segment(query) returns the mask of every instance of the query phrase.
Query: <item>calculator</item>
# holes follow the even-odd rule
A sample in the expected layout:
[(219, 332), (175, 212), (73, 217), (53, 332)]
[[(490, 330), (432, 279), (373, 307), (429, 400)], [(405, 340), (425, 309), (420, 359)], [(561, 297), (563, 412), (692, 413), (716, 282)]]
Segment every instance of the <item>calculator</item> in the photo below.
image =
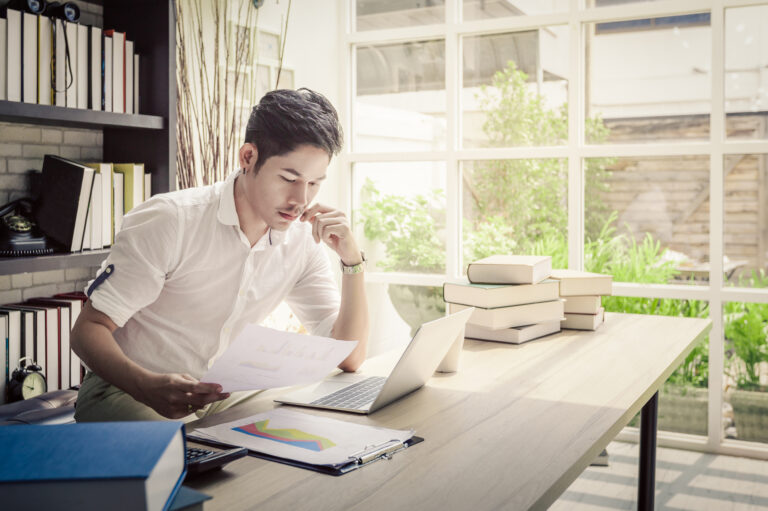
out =
[(220, 469), (225, 465), (233, 460), (241, 458), (247, 455), (248, 451), (246, 448), (235, 448), (226, 450), (218, 451), (195, 447), (186, 447), (186, 459), (187, 477), (194, 476), (215, 469)]

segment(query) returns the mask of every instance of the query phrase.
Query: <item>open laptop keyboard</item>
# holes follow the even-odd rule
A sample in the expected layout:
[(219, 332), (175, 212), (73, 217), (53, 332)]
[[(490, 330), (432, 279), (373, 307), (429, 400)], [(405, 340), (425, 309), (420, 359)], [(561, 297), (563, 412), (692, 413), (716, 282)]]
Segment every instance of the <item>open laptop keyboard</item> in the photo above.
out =
[(376, 377), (370, 377), (315, 400), (310, 404), (315, 405), (352, 409), (356, 409), (374, 400), (379, 393), (387, 377), (374, 376)]

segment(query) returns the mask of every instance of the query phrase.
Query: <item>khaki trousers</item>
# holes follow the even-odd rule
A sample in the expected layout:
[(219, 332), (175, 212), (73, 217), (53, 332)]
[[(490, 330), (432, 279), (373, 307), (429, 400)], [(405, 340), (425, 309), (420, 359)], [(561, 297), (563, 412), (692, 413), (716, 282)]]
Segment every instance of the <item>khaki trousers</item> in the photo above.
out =
[[(75, 421), (80, 422), (136, 421), (153, 420), (169, 420), (148, 406), (139, 402), (122, 390), (104, 380), (92, 372), (87, 372), (78, 394), (75, 411)], [(180, 420), (190, 422), (223, 411), (258, 395), (262, 391), (243, 391), (233, 393), (226, 399), (212, 403)]]

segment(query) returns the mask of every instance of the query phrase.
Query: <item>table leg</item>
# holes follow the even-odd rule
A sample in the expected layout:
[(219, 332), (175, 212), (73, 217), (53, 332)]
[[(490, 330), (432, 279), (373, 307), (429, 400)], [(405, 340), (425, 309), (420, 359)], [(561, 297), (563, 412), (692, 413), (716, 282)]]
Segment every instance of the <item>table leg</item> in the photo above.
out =
[(658, 392), (656, 392), (643, 407), (641, 413), (639, 469), (638, 500), (638, 511), (654, 510), (655, 488), (655, 476), (656, 454), (658, 398)]

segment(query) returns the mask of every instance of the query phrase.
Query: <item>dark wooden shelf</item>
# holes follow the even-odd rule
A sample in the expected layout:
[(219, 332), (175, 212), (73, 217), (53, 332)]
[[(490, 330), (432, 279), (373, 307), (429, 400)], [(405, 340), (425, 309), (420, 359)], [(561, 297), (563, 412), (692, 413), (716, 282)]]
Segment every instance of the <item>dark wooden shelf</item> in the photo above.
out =
[(109, 253), (108, 249), (85, 251), (81, 253), (59, 254), (31, 257), (0, 258), (0, 275), (5, 275), (21, 273), (93, 266), (99, 266)]
[(0, 100), (0, 121), (25, 123), (32, 124), (98, 129), (103, 128), (126, 128), (160, 130), (164, 128), (165, 123), (163, 117), (139, 114), (127, 114), (43, 105)]

